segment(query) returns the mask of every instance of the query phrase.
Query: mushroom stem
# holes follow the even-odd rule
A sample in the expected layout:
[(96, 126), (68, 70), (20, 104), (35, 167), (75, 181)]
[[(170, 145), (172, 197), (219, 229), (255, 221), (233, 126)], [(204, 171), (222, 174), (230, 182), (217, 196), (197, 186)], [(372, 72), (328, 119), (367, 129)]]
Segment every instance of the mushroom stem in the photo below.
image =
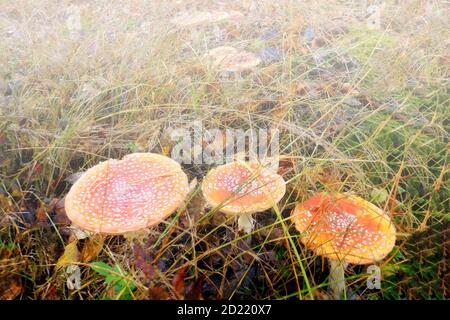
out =
[(329, 259), (330, 270), (329, 281), (329, 287), (332, 293), (333, 299), (340, 300), (345, 292), (345, 275), (344, 271), (346, 266), (344, 262), (339, 260), (333, 260)]
[(248, 234), (252, 232), (254, 225), (254, 220), (251, 213), (243, 213), (245, 214), (240, 214), (238, 218), (238, 229), (239, 231), (243, 231)]

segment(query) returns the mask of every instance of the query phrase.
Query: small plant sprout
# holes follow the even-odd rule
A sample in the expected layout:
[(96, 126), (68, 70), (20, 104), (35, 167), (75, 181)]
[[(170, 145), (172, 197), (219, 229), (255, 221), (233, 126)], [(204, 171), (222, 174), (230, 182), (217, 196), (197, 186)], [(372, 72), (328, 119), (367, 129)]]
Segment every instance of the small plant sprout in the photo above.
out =
[(277, 174), (255, 162), (250, 162), (236, 161), (218, 167), (211, 170), (203, 181), (202, 186), (202, 192), (208, 204), (212, 207), (218, 207), (219, 210), (227, 214), (232, 214), (238, 216), (238, 230), (247, 233), (252, 233), (254, 222), (252, 216), (253, 213), (265, 211), (278, 203), (284, 195), (286, 190), (285, 182), (283, 178)]
[(330, 266), (329, 284), (334, 299), (340, 299), (345, 291), (345, 277), (344, 272), (347, 264), (371, 264), (383, 259), (393, 249), (396, 239), (396, 230), (389, 216), (379, 208), (359, 197), (348, 194), (322, 192), (315, 195), (304, 202), (297, 204), (291, 215), (291, 219), (295, 224), (297, 230), (301, 232), (301, 242), (308, 248), (312, 250), (317, 254), (328, 258)]
[(138, 231), (160, 223), (177, 209), (184, 201), (189, 191), (188, 178), (176, 161), (161, 155), (149, 153), (135, 153), (127, 155), (121, 160), (111, 159), (103, 162), (87, 170), (73, 185), (66, 197), (65, 206), (67, 215), (72, 222), (85, 230), (103, 234), (122, 234), (128, 232)]

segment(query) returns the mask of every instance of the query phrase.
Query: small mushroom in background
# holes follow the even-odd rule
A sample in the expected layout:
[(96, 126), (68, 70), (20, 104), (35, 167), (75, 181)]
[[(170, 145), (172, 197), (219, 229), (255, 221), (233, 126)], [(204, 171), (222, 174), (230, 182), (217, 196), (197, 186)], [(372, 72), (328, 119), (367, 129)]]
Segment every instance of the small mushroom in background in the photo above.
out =
[(262, 61), (260, 57), (253, 53), (245, 51), (239, 51), (233, 47), (223, 46), (210, 50), (207, 56), (211, 59), (211, 63), (214, 68), (223, 74), (224, 73), (231, 73), (241, 78), (241, 73), (245, 71), (250, 70), (254, 68), (259, 65)]
[(223, 61), (227, 56), (236, 54), (239, 52), (236, 48), (228, 46), (221, 46), (211, 50), (207, 53), (205, 57), (208, 61), (213, 69), (218, 70), (220, 73), (221, 77), (225, 78), (225, 79), (229, 78), (230, 74), (228, 72), (220, 70), (220, 66)]
[(348, 263), (357, 264), (370, 264), (383, 259), (393, 249), (396, 239), (396, 230), (389, 216), (379, 208), (359, 197), (350, 194), (332, 193), (323, 192), (315, 195), (304, 202), (297, 204), (290, 217), (295, 224), (297, 230), (301, 232), (301, 242), (308, 248), (312, 250), (317, 254), (328, 258), (330, 266), (330, 272), (329, 283), (334, 299), (340, 299), (345, 291), (345, 268)]
[(261, 63), (261, 59), (254, 53), (243, 51), (233, 54), (226, 55), (221, 61), (218, 66), (220, 71), (233, 72), (240, 73), (244, 71), (252, 69)]
[(184, 201), (189, 191), (188, 178), (176, 161), (161, 155), (149, 153), (136, 153), (127, 155), (121, 160), (111, 159), (103, 162), (89, 169), (74, 183), (65, 199), (65, 207), (68, 218), (76, 225), (85, 230), (98, 233), (115, 235), (141, 230), (160, 223), (177, 209)]
[(252, 233), (254, 222), (252, 216), (253, 213), (264, 211), (276, 205), (284, 195), (286, 190), (285, 182), (283, 178), (271, 170), (262, 167), (259, 163), (251, 162), (236, 161), (215, 168), (210, 171), (203, 181), (201, 186), (203, 194), (208, 204), (213, 208), (218, 207), (218, 210), (227, 214), (232, 214), (238, 216), (238, 230), (247, 233)]

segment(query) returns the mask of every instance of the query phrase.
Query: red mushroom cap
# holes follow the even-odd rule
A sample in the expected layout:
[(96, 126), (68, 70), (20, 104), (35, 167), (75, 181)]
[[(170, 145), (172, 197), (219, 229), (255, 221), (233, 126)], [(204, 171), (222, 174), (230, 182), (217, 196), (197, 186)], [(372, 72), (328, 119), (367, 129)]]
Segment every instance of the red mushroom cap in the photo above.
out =
[(212, 207), (221, 206), (221, 211), (226, 213), (235, 214), (240, 214), (260, 212), (268, 209), (281, 200), (285, 193), (286, 189), (284, 178), (256, 163), (233, 162), (213, 169), (208, 173), (202, 184), (202, 191), (205, 198)]
[(66, 197), (65, 204), (67, 215), (72, 222), (84, 229), (91, 231), (108, 234), (119, 234), (142, 229), (159, 223), (176, 210), (188, 194), (188, 179), (178, 163), (171, 159), (161, 155), (149, 153), (136, 153), (125, 156), (122, 160), (111, 159), (101, 163), (89, 169), (72, 187)]
[(339, 260), (355, 264), (367, 264), (381, 260), (394, 248), (396, 236), (396, 230), (388, 215), (384, 213), (381, 209), (359, 197), (353, 195), (336, 193), (318, 193), (304, 202), (297, 204), (291, 215), (292, 220), (298, 230), (302, 233), (301, 240), (306, 246), (318, 254), (334, 260)]

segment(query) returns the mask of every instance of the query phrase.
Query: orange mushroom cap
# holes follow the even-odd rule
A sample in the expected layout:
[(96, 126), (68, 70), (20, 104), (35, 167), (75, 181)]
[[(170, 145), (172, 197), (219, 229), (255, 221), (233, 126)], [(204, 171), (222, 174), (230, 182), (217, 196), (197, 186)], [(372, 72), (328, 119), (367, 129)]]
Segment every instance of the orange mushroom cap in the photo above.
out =
[(125, 156), (122, 160), (113, 159), (102, 162), (86, 171), (84, 175), (73, 185), (65, 199), (65, 206), (67, 215), (72, 222), (84, 229), (91, 231), (108, 234), (119, 234), (142, 229), (159, 223), (176, 210), (186, 197), (189, 191), (188, 178), (176, 161), (161, 155), (149, 153), (136, 153)]
[(207, 175), (202, 184), (202, 191), (205, 198), (212, 207), (221, 206), (220, 211), (231, 214), (245, 214), (265, 211), (281, 200), (285, 193), (286, 189), (284, 178), (256, 163), (233, 162), (212, 169)]
[(319, 254), (333, 260), (339, 260), (355, 264), (366, 264), (375, 262), (384, 258), (394, 248), (396, 237), (396, 230), (388, 215), (384, 213), (381, 209), (359, 197), (353, 195), (336, 193), (326, 193), (322, 192), (315, 195), (304, 202), (297, 204), (291, 215), (292, 220), (297, 228), (302, 234), (301, 241), (309, 248)]

